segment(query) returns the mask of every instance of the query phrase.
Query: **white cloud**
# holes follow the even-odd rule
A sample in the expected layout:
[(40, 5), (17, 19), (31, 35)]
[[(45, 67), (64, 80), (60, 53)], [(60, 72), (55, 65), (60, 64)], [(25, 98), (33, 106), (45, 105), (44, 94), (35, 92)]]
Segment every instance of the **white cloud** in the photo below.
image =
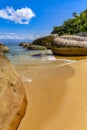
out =
[(2, 18), (8, 20), (14, 21), (15, 23), (24, 24), (29, 24), (30, 21), (32, 17), (35, 17), (35, 13), (29, 8), (27, 7), (15, 10), (13, 7), (6, 7), (6, 9), (1, 9), (0, 12), (0, 18)]
[(36, 39), (37, 37), (38, 36), (40, 35), (30, 35), (25, 33), (16, 34), (18, 33), (0, 33), (0, 39), (12, 39), (21, 40), (19, 39), (23, 40), (27, 39), (32, 40)]

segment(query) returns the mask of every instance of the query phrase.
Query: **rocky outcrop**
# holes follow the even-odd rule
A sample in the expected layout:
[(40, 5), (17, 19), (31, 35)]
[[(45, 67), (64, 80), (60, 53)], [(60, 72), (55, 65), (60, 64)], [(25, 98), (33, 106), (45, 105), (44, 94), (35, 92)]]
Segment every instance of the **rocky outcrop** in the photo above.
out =
[(30, 50), (46, 50), (47, 48), (45, 46), (35, 45), (29, 45), (27, 49)]
[(78, 36), (87, 37), (87, 32), (81, 32), (77, 34)]
[(24, 42), (23, 42), (18, 45), (24, 47), (22, 48), (27, 48), (28, 47), (30, 43)]
[(87, 41), (87, 37), (84, 37), (76, 35), (64, 35), (59, 37), (65, 39), (70, 40), (83, 41)]
[(33, 41), (32, 45), (39, 45), (44, 46), (48, 49), (51, 49), (51, 45), (54, 37), (53, 35), (48, 35), (50, 36), (45, 36), (37, 39)]
[(64, 36), (58, 37), (53, 40), (52, 46), (52, 50), (54, 54), (59, 55), (71, 56), (78, 55), (87, 55), (87, 38), (85, 38), (78, 36), (68, 35), (70, 36)]
[(13, 66), (11, 64), (9, 60), (4, 56), (2, 52), (0, 52), (0, 130), (16, 130), (19, 124), (25, 113), (27, 102), (26, 96), (22, 81), (21, 80)]
[(6, 52), (11, 51), (9, 50), (11, 49), (2, 43), (0, 43), (0, 51)]
[[(51, 49), (52, 42), (54, 38), (58, 37), (58, 34), (52, 34), (47, 36), (41, 37), (35, 40), (31, 43), (23, 42), (22, 42), (18, 45), (24, 47), (22, 48), (27, 48), (32, 50), (42, 50), (48, 48), (46, 49)], [(41, 46), (37, 49), (36, 47), (36, 46)], [(43, 49), (40, 49), (40, 47), (41, 47), (44, 46)], [(36, 48), (36, 49), (35, 49), (35, 48)]]

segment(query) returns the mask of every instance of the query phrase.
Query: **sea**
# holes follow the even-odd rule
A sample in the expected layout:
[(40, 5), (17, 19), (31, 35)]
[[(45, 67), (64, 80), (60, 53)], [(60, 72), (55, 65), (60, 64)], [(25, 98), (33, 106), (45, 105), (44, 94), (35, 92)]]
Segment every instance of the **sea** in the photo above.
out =
[[(67, 64), (71, 64), (69, 63), (76, 61), (74, 60), (68, 59), (64, 57), (60, 58), (62, 57), (56, 57), (53, 55), (51, 50), (37, 50), (39, 51), (33, 50), (29, 50), (20, 46), (19, 45), (20, 42), (25, 42), (22, 40), (17, 40), (13, 39), (15, 40), (1, 40), (1, 42), (2, 42), (10, 48), (10, 50), (7, 54), (6, 52), (6, 55), (12, 63), (12, 64), (17, 65), (27, 64), (34, 67), (38, 66), (41, 67), (45, 67), (52, 64), (55, 66), (55, 65), (59, 66)], [(33, 42), (31, 41), (24, 41), (27, 42)]]
[[(8, 58), (14, 66), (21, 77), (22, 81), (25, 82), (31, 83), (31, 82), (36, 80), (38, 77), (41, 81), (42, 80), (41, 76), (42, 74), (42, 78), (44, 76), (46, 76), (48, 80), (49, 78), (49, 72), (48, 74), (49, 69), (51, 70), (55, 70), (60, 67), (60, 68), (66, 65), (70, 64), (74, 62), (75, 62), (77, 61), (69, 58), (71, 57), (64, 57), (54, 56), (51, 50), (37, 50), (39, 51), (33, 50), (26, 50), (28, 49), (21, 47), (23, 46), (19, 46), (19, 43), (24, 41), (10, 40), (4, 40), (6, 41), (1, 41), (10, 48), (10, 51), (7, 53), (5, 53)], [(55, 71), (51, 74), (54, 75)], [(42, 73), (39, 73), (40, 72)]]

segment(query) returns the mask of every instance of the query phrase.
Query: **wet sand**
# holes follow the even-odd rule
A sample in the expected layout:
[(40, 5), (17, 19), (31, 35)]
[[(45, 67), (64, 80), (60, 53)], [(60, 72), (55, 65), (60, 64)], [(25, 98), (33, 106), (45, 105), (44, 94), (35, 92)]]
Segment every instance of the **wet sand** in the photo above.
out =
[(22, 67), (22, 69), (18, 68), (17, 69), (21, 76), (26, 75), (27, 75), (27, 79), (23, 78), (25, 88), (28, 99), (28, 104), (26, 114), (21, 122), (20, 126), (19, 126), (18, 130), (87, 130), (87, 60), (80, 60), (82, 61), (77, 61), (77, 62), (70, 65), (61, 66), (59, 67), (53, 65), (47, 67), (41, 68), (36, 68), (28, 70), (26, 68), (26, 72)]

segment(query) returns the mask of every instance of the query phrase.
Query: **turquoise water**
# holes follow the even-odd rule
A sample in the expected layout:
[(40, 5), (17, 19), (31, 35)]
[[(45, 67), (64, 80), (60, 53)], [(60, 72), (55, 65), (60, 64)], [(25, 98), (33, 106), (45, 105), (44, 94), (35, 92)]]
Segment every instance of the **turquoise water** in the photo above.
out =
[(6, 45), (10, 48), (10, 52), (6, 53), (7, 56), (14, 65), (27, 64), (33, 65), (36, 64), (34, 65), (38, 64), (42, 66), (44, 63), (45, 67), (47, 64), (54, 64), (58, 63), (58, 65), (62, 65), (67, 64), (72, 62), (71, 60), (61, 59), (56, 58), (58, 59), (56, 59), (53, 55), (51, 50), (40, 50), (42, 51), (27, 50), (27, 49), (17, 45), (19, 44), (14, 42), (15, 43), (8, 42), (10, 43), (6, 43)]

